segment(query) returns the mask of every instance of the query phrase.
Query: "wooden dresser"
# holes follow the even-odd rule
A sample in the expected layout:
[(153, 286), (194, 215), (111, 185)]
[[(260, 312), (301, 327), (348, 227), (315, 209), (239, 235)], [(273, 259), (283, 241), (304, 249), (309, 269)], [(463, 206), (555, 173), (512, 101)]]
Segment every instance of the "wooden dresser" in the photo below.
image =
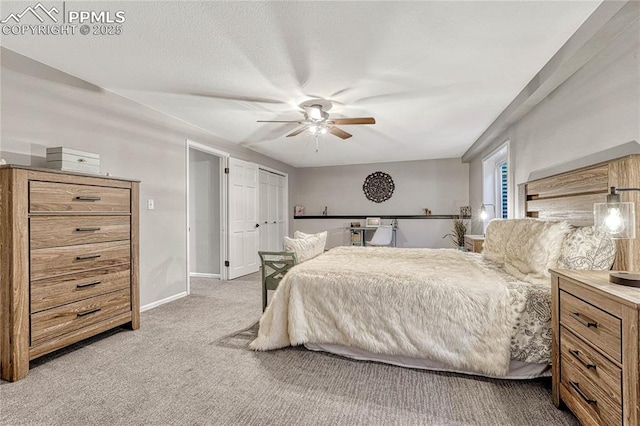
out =
[(9, 165), (0, 167), (0, 306), (1, 310), (0, 357), (0, 378), (14, 382), (27, 376), (30, 360), (120, 325), (126, 324), (133, 329), (139, 328), (138, 237), (138, 202), (139, 182), (130, 180)]
[(623, 425), (636, 426), (640, 423), (639, 328), (640, 289), (612, 284), (608, 282), (608, 272), (552, 270), (553, 377), (552, 386), (554, 404), (559, 407), (563, 401), (584, 425)]

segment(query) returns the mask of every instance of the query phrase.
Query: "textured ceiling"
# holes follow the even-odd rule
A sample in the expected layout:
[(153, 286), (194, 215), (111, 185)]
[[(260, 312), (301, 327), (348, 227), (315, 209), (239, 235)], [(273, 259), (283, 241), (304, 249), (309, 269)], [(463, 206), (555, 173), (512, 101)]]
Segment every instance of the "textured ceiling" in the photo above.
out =
[[(121, 36), (1, 36), (3, 46), (210, 131), (219, 138), (245, 146), (297, 167), (439, 158), (460, 157), (597, 7), (600, 1), (539, 1), (345, 2), (102, 2), (67, 2), (67, 6), (81, 4), (84, 10), (123, 10), (127, 13)], [(344, 141), (330, 135), (321, 137), (317, 153), (313, 137), (304, 133), (291, 139), (283, 137), (297, 126), (255, 122), (259, 120), (302, 119), (298, 104), (314, 96), (334, 101), (331, 117), (374, 116), (378, 123), (371, 126), (344, 126), (354, 137)], [(2, 16), (25, 7), (3, 1)]]

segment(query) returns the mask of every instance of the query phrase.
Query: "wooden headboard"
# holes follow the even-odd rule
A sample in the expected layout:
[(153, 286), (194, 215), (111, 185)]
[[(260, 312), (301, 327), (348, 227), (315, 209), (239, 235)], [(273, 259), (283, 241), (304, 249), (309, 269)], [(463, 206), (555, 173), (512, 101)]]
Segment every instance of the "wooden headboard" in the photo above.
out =
[[(592, 226), (594, 222), (593, 215), (593, 203), (605, 203), (607, 194), (612, 186), (621, 188), (640, 187), (640, 155), (629, 155), (624, 157), (544, 178), (527, 182), (525, 186), (526, 201), (524, 210), (527, 217), (539, 218), (549, 220), (564, 220), (576, 226)], [(640, 271), (640, 237), (633, 240), (617, 240), (617, 247), (618, 251), (614, 266), (615, 270)], [(622, 201), (629, 202), (635, 202), (636, 210), (636, 229), (640, 234), (640, 191), (635, 191), (621, 192)]]

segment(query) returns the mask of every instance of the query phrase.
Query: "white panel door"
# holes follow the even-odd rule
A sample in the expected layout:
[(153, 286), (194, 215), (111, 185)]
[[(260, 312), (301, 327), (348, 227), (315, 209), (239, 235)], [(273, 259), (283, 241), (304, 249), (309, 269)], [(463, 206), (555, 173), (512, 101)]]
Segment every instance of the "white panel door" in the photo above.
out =
[(259, 186), (259, 195), (260, 199), (259, 208), (259, 219), (260, 229), (259, 227), (260, 240), (259, 247), (261, 251), (272, 251), (270, 244), (268, 228), (269, 220), (268, 212), (269, 182), (269, 172), (260, 169), (259, 174), (260, 185)]
[(231, 279), (259, 271), (258, 255), (259, 235), (258, 229), (258, 184), (258, 165), (233, 158), (229, 158), (229, 261), (228, 278)]

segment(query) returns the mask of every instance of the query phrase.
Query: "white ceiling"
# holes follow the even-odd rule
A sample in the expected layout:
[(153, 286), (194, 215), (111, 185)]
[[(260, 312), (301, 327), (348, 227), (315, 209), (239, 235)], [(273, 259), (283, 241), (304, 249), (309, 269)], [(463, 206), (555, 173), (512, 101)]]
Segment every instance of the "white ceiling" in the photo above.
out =
[[(2, 36), (1, 43), (5, 47), (198, 126), (227, 141), (240, 144), (297, 167), (460, 157), (597, 7), (600, 1), (539, 1), (307, 2), (173, 2), (67, 2), (67, 7), (81, 4), (84, 10), (124, 10), (127, 18), (120, 36)], [(371, 126), (343, 126), (353, 137), (345, 141), (330, 135), (322, 136), (317, 154), (312, 135), (283, 138), (297, 126), (255, 122), (259, 120), (301, 120), (298, 104), (314, 96), (334, 101), (331, 117), (375, 116), (377, 123)], [(25, 7), (4, 2), (2, 14)]]

